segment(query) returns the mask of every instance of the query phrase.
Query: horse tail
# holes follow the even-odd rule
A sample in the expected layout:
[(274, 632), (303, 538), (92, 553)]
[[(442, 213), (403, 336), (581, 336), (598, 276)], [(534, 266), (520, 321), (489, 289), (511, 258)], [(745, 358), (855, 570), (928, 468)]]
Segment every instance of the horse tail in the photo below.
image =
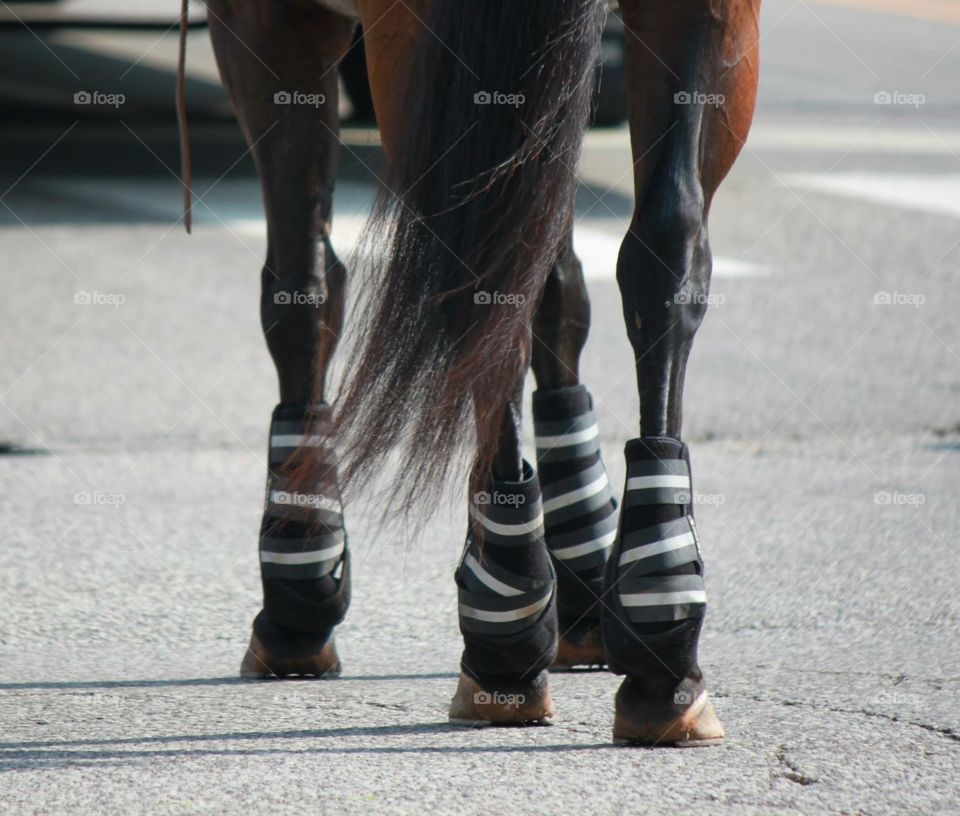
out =
[(351, 359), (334, 430), (342, 451), (341, 476), (345, 482), (369, 479), (390, 452), (399, 453), (403, 476), (393, 496), (408, 501), (441, 492), (453, 465), (473, 454), (480, 475), (490, 472), (507, 402), (521, 383), (529, 361), (532, 317), (572, 214), (572, 195), (604, 13), (603, 0), (524, 0), (520, 2), (460, 2), (437, 0), (433, 4), (405, 91), (404, 119), (390, 139), (386, 183), (368, 230), (374, 269), (363, 285), (369, 296), (360, 304), (357, 355)]

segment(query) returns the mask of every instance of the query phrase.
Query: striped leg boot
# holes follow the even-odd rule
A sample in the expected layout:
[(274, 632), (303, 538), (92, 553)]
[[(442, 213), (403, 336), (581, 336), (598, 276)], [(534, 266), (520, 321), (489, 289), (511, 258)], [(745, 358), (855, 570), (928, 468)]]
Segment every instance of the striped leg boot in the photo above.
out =
[(606, 570), (606, 593), (602, 623), (604, 641), (611, 671), (627, 675), (617, 694), (613, 741), (621, 743), (689, 746), (719, 744), (725, 735), (707, 694), (704, 678), (697, 662), (697, 645), (707, 606), (701, 555), (693, 511), (693, 495), (687, 446), (673, 438), (644, 437), (626, 443), (627, 477), (617, 537)]
[[(344, 619), (350, 600), (349, 559), (333, 451), (326, 447), (322, 435), (307, 435), (307, 427), (321, 431), (330, 418), (330, 406), (323, 404), (311, 410), (302, 406), (277, 406), (273, 413), (270, 431), (269, 462), (265, 508), (261, 526), (259, 549), (264, 605), (254, 621), (250, 644), (241, 666), (241, 676), (256, 678), (295, 675), (322, 677), (338, 676), (341, 666), (333, 641), (333, 628)], [(300, 444), (315, 450), (318, 476), (308, 491), (294, 487), (283, 467)]]
[(605, 565), (616, 535), (617, 509), (601, 456), (598, 428), (590, 394), (583, 385), (568, 388), (536, 391), (532, 397), (539, 477), (542, 485), (546, 540), (557, 574), (559, 648), (553, 671), (566, 670), (576, 666), (601, 666), (606, 663), (600, 630), (601, 600)]
[(470, 726), (543, 721), (553, 716), (547, 671), (557, 652), (557, 625), (555, 605), (555, 575), (543, 538), (543, 518), (539, 483), (531, 465), (524, 463), (524, 482), (493, 481), (486, 490), (470, 497), (470, 529), (457, 573), (459, 622), (465, 645), (457, 691), (450, 705), (450, 722)]

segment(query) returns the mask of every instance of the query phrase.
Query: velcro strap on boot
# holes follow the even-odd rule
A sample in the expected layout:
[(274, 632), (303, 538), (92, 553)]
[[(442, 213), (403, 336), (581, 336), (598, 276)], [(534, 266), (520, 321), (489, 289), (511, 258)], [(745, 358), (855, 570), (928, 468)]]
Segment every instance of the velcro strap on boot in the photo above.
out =
[(460, 625), (465, 630), (487, 635), (502, 636), (513, 635), (527, 628), (539, 617), (549, 604), (554, 592), (554, 580), (540, 580), (517, 575), (484, 558), (471, 537), (458, 570)]
[(298, 631), (309, 632), (329, 632), (344, 619), (349, 608), (351, 595), (350, 552), (346, 549), (333, 576), (333, 590), (331, 594), (304, 591), (305, 581), (292, 581), (280, 579), (268, 579), (264, 575), (264, 611), (270, 621), (274, 624)]
[(277, 577), (295, 580), (321, 577), (330, 574), (342, 560), (346, 549), (346, 533), (342, 530), (300, 538), (282, 538), (262, 537), (260, 541), (260, 557), (262, 574), (266, 577)]
[(653, 574), (687, 563), (698, 563), (701, 559), (694, 520), (688, 515), (676, 520), (656, 525), (625, 535), (618, 550), (616, 586), (620, 603), (630, 621), (635, 623), (673, 621), (704, 617), (707, 599), (702, 574), (660, 575)]
[(689, 505), (692, 501), (690, 471), (688, 462), (682, 459), (651, 459), (628, 463), (626, 487), (624, 498), (624, 508), (642, 505), (665, 504)]

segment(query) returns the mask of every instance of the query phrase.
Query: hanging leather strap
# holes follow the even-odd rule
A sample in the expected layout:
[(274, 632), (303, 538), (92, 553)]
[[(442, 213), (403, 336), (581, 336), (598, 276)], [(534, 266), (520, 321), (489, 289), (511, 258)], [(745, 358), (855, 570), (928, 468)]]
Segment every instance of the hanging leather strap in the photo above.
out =
[(189, 0), (182, 0), (179, 33), (179, 51), (176, 90), (176, 104), (181, 162), (181, 178), (184, 189), (184, 222), (187, 233), (191, 234), (192, 224), (192, 173), (190, 143), (185, 94), (185, 76), (187, 35), (189, 27)]

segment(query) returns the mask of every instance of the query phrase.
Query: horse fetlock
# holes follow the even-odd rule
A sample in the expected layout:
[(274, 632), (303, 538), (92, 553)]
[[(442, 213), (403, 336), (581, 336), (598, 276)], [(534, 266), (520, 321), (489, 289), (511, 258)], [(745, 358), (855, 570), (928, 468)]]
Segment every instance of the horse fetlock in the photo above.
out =
[(564, 672), (579, 669), (603, 669), (607, 663), (599, 621), (592, 618), (583, 618), (572, 620), (562, 615), (559, 618), (559, 638), (557, 655), (551, 667), (552, 672)]

